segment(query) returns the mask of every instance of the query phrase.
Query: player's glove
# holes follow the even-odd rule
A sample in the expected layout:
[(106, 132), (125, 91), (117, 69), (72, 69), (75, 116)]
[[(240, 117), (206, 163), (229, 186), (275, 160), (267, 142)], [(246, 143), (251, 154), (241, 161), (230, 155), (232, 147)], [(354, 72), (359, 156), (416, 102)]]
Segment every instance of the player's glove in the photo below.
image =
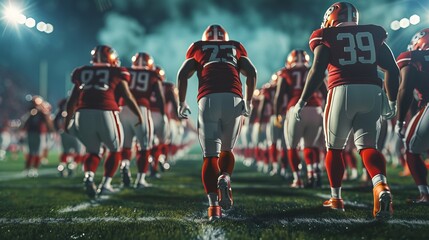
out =
[(396, 116), (397, 110), (396, 101), (390, 101), (389, 99), (389, 109), (386, 113), (385, 112), (382, 116), (384, 120), (392, 119), (392, 118)]
[(403, 127), (404, 127), (405, 122), (402, 122), (398, 120), (396, 123), (395, 128), (395, 130), (394, 128), (396, 134), (398, 134), (398, 135), (402, 140), (405, 136), (405, 131)]
[(299, 121), (301, 120), (301, 112), (303, 108), (307, 103), (307, 102), (300, 99), (294, 107), (293, 110), (293, 114), (296, 120)]
[(283, 119), (281, 115), (277, 115), (275, 119), (274, 120), (274, 126), (280, 128), (282, 128)]
[(189, 114), (191, 114), (191, 112), (189, 106), (184, 102), (180, 102), (179, 105), (178, 110), (178, 114), (179, 118), (183, 119), (187, 119)]
[(246, 101), (244, 104), (243, 110), (242, 111), (242, 115), (246, 117), (249, 117), (251, 113), (253, 106), (251, 103), (251, 101)]

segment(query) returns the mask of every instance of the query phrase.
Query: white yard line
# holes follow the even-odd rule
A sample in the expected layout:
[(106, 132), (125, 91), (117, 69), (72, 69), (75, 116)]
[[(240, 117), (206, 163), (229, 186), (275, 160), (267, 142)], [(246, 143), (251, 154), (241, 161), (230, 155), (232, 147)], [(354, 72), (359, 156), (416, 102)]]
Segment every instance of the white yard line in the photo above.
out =
[(101, 202), (102, 202), (109, 199), (111, 197), (106, 195), (100, 197), (96, 200), (93, 200), (89, 202), (84, 202), (76, 205), (70, 206), (68, 206), (57, 211), (59, 213), (78, 212), (79, 211), (85, 210), (89, 208), (99, 206)]
[[(372, 207), (366, 204), (354, 202), (349, 201), (345, 200), (344, 199), (344, 204), (348, 206), (356, 207), (361, 208), (369, 208)], [(314, 195), (321, 198), (322, 198), (326, 200), (330, 199), (332, 197), (328, 194), (324, 194), (318, 193)]]
[[(27, 176), (25, 172), (16, 172), (10, 173), (6, 172), (2, 172), (0, 176), (0, 181), (5, 181), (18, 179), (23, 178), (27, 178)], [(54, 174), (58, 172), (58, 170), (54, 168), (50, 168), (48, 169), (40, 169), (38, 172), (38, 174), (39, 178), (41, 176), (50, 175)]]
[[(0, 218), (0, 224), (51, 224), (64, 223), (75, 224), (99, 222), (113, 222), (130, 223), (141, 222), (164, 221), (175, 221), (185, 223), (208, 223), (208, 221), (204, 219), (179, 218), (163, 217), (141, 217), (137, 218), (119, 217), (92, 217), (88, 218), (33, 218), (29, 219), (25, 218)], [(267, 220), (267, 222), (277, 222), (284, 225), (309, 224), (316, 225), (323, 225), (327, 226), (334, 225), (370, 224), (375, 222), (376, 220), (360, 218), (335, 219), (331, 218), (287, 218), (289, 219)], [(397, 225), (397, 224), (409, 226), (429, 226), (429, 220), (417, 220), (397, 219), (393, 219), (386, 222), (388, 224)], [(210, 224), (208, 226), (202, 226), (202, 231), (204, 236), (209, 235), (220, 236), (225, 233), (221, 229), (210, 228)], [(252, 218), (247, 219), (245, 218), (231, 219), (235, 221), (251, 221)], [(204, 240), (208, 238), (200, 238)], [(230, 220), (231, 218), (225, 217)]]

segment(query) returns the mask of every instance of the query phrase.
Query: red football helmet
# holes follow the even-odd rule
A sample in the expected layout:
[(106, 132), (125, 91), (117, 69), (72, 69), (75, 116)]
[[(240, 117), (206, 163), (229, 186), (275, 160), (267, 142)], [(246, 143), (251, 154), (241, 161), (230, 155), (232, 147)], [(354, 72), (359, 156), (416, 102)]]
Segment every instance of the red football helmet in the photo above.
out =
[(310, 56), (303, 50), (292, 50), (289, 54), (287, 58), (285, 63), (285, 67), (289, 69), (295, 67), (309, 67), (310, 63), (309, 64), (310, 58)]
[(338, 2), (333, 4), (329, 7), (325, 13), (323, 21), (321, 25), (321, 29), (322, 28), (336, 27), (338, 24), (346, 22), (353, 22), (357, 24), (359, 20), (359, 15), (358, 11), (355, 6), (354, 7), (351, 3), (345, 2)]
[(207, 27), (202, 36), (202, 41), (228, 41), (229, 39), (228, 33), (226, 31), (222, 26), (215, 24), (216, 25), (211, 25)]
[(109, 46), (105, 45), (98, 45), (91, 51), (92, 59), (91, 63), (95, 65), (98, 64), (108, 64), (111, 66), (120, 66), (120, 62), (119, 57), (117, 53), (114, 49)]
[(132, 68), (144, 69), (153, 70), (155, 69), (155, 66), (153, 57), (147, 53), (143, 52), (137, 52), (132, 58)]
[(160, 77), (161, 75), (161, 80), (164, 81), (165, 81), (166, 77), (165, 75), (165, 71), (159, 66), (157, 66), (156, 65), (155, 70)]
[(429, 28), (426, 28), (416, 33), (412, 38), (409, 45), (408, 44), (408, 49), (409, 51), (418, 50), (425, 50), (429, 49)]

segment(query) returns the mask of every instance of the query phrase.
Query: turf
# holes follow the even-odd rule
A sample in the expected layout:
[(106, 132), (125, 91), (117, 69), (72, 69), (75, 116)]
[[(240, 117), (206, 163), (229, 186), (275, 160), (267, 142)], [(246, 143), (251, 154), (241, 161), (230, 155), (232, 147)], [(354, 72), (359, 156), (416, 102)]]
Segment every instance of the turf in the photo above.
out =
[[(0, 161), (0, 239), (418, 239), (429, 239), (429, 206), (416, 206), (405, 203), (407, 198), (419, 194), (410, 177), (398, 177), (398, 169), (388, 168), (388, 178), (393, 192), (395, 214), (392, 220), (385, 222), (376, 222), (371, 217), (372, 201), (371, 188), (359, 182), (344, 182), (343, 197), (346, 201), (346, 212), (341, 212), (324, 209), (321, 204), (329, 192), (326, 178), (322, 189), (288, 189), (289, 182), (277, 176), (271, 177), (244, 166), (241, 162), (237, 162), (232, 184), (234, 197), (234, 208), (226, 213), (221, 221), (207, 222), (207, 202), (200, 179), (201, 162), (197, 151), (179, 160), (169, 171), (164, 173), (161, 179), (148, 179), (154, 186), (143, 190), (125, 189), (110, 197), (91, 200), (83, 192), (82, 171), (69, 178), (60, 178), (55, 171), (58, 157), (55, 153), (50, 155), (48, 164), (41, 167), (41, 175), (37, 178), (27, 178), (20, 175), (24, 164), (22, 156), (18, 156), (17, 160)], [(96, 183), (100, 181), (102, 170), (101, 164), (96, 177)], [(119, 185), (119, 173), (113, 183)]]

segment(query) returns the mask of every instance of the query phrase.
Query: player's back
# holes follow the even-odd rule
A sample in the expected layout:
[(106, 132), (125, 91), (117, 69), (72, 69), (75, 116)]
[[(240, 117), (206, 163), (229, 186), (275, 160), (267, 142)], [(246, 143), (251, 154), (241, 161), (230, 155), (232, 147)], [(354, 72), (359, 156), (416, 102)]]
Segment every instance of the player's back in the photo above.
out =
[(399, 55), (397, 59), (397, 63), (400, 69), (408, 65), (414, 66), (418, 72), (416, 79), (416, 88), (423, 104), (429, 102), (429, 50), (417, 50), (415, 51), (410, 51), (404, 52)]
[(312, 51), (319, 45), (324, 45), (328, 47), (330, 56), (328, 68), (328, 89), (345, 84), (373, 84), (381, 86), (382, 82), (377, 75), (377, 53), (388, 35), (382, 27), (375, 25), (352, 25), (347, 26), (318, 29), (311, 35), (309, 44)]
[(150, 101), (151, 95), (154, 91), (154, 86), (162, 79), (157, 72), (153, 70), (141, 69), (132, 68), (128, 68), (131, 77), (130, 78), (129, 87), (136, 100), (139, 105), (144, 106), (148, 108), (150, 107)]
[(118, 102), (118, 97), (115, 90), (122, 80), (129, 81), (129, 73), (125, 68), (105, 66), (84, 66), (74, 70), (72, 74), (72, 82), (80, 88), (81, 92), (77, 109), (89, 109), (110, 110), (119, 111)]
[(197, 41), (190, 46), (187, 53), (186, 58), (194, 58), (198, 65), (197, 71), (199, 82), (199, 88), (198, 99), (210, 93), (229, 92), (235, 93), (242, 97), (241, 91), (242, 87), (239, 75), (238, 60), (242, 57), (247, 55), (247, 53), (243, 46), (237, 41)]

